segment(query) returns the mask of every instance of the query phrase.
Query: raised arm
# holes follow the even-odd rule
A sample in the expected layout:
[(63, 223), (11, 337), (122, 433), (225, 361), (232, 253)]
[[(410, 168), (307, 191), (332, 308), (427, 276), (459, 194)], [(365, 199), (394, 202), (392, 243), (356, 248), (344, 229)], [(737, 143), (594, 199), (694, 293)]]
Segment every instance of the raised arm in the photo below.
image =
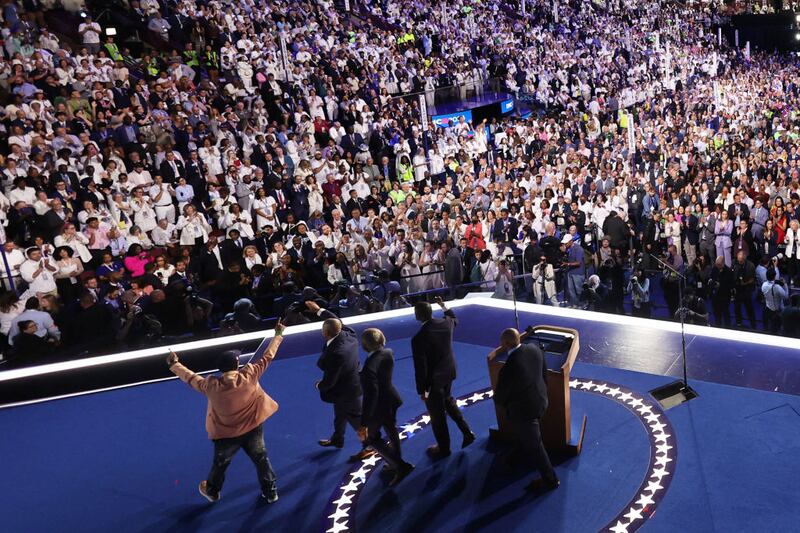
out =
[(257, 359), (255, 363), (251, 362), (246, 366), (251, 366), (257, 378), (261, 376), (268, 366), (276, 356), (278, 349), (282, 342), (283, 338), (283, 334), (285, 327), (279, 319), (276, 324), (274, 330), (275, 332), (273, 337), (264, 353)]
[(180, 363), (178, 356), (175, 352), (170, 350), (170, 352), (166, 360), (170, 370), (174, 374), (197, 391), (205, 394), (208, 386), (208, 381)]

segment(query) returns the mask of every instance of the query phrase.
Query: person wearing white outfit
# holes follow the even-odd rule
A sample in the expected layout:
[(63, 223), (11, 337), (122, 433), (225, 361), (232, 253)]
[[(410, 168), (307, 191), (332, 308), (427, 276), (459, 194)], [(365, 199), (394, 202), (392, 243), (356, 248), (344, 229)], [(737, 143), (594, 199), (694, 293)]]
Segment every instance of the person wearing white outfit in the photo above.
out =
[(202, 214), (198, 213), (194, 206), (190, 204), (184, 207), (184, 213), (177, 221), (176, 227), (180, 232), (180, 245), (186, 245), (203, 244), (207, 242), (209, 233), (213, 230)]
[(41, 250), (35, 246), (26, 251), (27, 260), (20, 267), (20, 272), (21, 276), (29, 285), (28, 289), (25, 294), (29, 296), (39, 296), (51, 294), (57, 295), (57, 288), (54, 275), (58, 272), (58, 268), (51, 256), (43, 257)]
[(176, 215), (175, 208), (173, 204), (173, 197), (177, 194), (170, 184), (163, 183), (163, 179), (160, 175), (156, 175), (154, 183), (150, 188), (148, 192), (153, 201), (156, 217), (158, 219), (166, 218), (169, 222), (174, 223)]

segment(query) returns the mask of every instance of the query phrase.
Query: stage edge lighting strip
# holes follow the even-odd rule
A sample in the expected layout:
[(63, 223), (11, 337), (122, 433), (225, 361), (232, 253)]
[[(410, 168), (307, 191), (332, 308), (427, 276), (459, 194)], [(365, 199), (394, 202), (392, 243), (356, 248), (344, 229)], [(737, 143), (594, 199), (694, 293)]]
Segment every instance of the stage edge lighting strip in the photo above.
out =
[[(663, 409), (649, 398), (627, 388), (603, 381), (574, 379), (570, 381), (570, 389), (601, 395), (621, 404), (637, 417), (647, 432), (650, 445), (650, 457), (645, 477), (631, 500), (601, 531), (616, 533), (631, 533), (641, 528), (655, 512), (658, 505), (668, 490), (675, 469), (677, 458), (677, 443), (674, 431)], [(334, 491), (328, 504), (322, 529), (326, 533), (353, 533), (356, 529), (356, 506), (360, 495), (370, 476), (382, 461), (377, 454), (356, 464), (343, 478), (340, 484)], [(430, 418), (426, 413), (411, 420), (400, 428), (400, 439), (405, 440), (420, 432), (430, 424)], [(484, 389), (457, 398), (457, 406), (464, 408), (492, 398), (492, 389)]]
[[(114, 363), (149, 357), (166, 355), (171, 348), (180, 353), (201, 348), (234, 345), (248, 341), (259, 340), (274, 334), (272, 329), (242, 334), (187, 342), (170, 346), (163, 346), (84, 359), (10, 370), (0, 372), (0, 383), (7, 381), (45, 374)], [(519, 302), (517, 307), (519, 311), (546, 316), (583, 320), (592, 322), (644, 328), (673, 333), (680, 333), (680, 323), (642, 318)], [(701, 337), (720, 338), (723, 331), (726, 340), (778, 347), (786, 349), (800, 350), (800, 339), (727, 329), (723, 330), (706, 326), (686, 325), (685, 330), (687, 334)], [(487, 292), (486, 297), (470, 298), (448, 302), (448, 307), (455, 308), (476, 305), (513, 311), (514, 307), (511, 301), (491, 298)], [(349, 325), (373, 322), (391, 318), (413, 316), (413, 308), (407, 308), (345, 318), (343, 322)], [(319, 322), (288, 327), (284, 336), (318, 330)]]

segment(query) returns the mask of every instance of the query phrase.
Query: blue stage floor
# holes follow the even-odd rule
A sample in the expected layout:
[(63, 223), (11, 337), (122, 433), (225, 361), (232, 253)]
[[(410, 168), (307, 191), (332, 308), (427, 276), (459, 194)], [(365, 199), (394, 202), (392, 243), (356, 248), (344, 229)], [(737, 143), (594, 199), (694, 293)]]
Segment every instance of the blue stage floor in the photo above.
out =
[[(800, 442), (800, 397), (715, 383), (692, 381), (701, 397), (664, 414), (646, 407), (653, 402), (647, 391), (673, 378), (607, 367), (613, 365), (675, 375), (676, 333), (637, 325), (630, 340), (629, 325), (579, 319), (521, 313), (522, 324), (570, 324), (581, 332), (581, 362), (574, 367), (573, 412), (585, 412), (589, 416), (582, 455), (557, 466), (562, 485), (558, 490), (533, 501), (521, 490), (534, 474), (503, 468), (487, 438), (487, 428), (495, 423), (490, 399), (472, 395), (487, 388), (485, 356), (500, 330), (513, 322), (511, 311), (471, 305), (455, 310), (462, 322), (457, 329), (459, 368), (454, 394), (465, 398), (464, 416), (479, 435), (479, 442), (439, 463), (430, 463), (423, 452), (434, 440), (429, 428), (420, 429), (404, 441), (404, 456), (418, 467), (396, 490), (386, 490), (377, 465), (373, 475), (348, 476), (361, 465), (348, 465), (346, 457), (359, 448), (352, 432), (341, 452), (318, 448), (316, 439), (330, 435), (332, 415), (330, 406), (320, 402), (312, 385), (320, 373), (315, 367), (318, 333), (289, 334), (277, 361), (267, 372), (261, 383), (280, 404), (280, 411), (264, 425), (267, 447), (278, 477), (280, 500), (274, 505), (261, 504), (253, 468), (243, 453), (233, 460), (220, 503), (208, 505), (196, 492), (210, 465), (211, 445), (203, 430), (205, 399), (180, 382), (172, 381), (0, 410), (0, 426), (5, 429), (0, 448), (5, 474), (0, 493), (4, 532), (91, 531), (341, 531), (340, 523), (364, 531), (592, 531), (629, 522), (645, 531), (796, 531), (800, 518), (800, 493), (796, 488)], [(790, 388), (798, 352), (691, 335), (692, 371), (719, 382)], [(388, 334), (397, 359), (395, 382), (406, 401), (397, 417), (404, 422), (415, 419), (425, 410), (414, 390), (409, 338), (417, 326), (410, 317), (374, 322)], [(351, 502), (342, 503), (342, 484), (354, 479), (359, 488), (349, 491)], [(782, 368), (774, 380), (768, 379), (773, 368)]]

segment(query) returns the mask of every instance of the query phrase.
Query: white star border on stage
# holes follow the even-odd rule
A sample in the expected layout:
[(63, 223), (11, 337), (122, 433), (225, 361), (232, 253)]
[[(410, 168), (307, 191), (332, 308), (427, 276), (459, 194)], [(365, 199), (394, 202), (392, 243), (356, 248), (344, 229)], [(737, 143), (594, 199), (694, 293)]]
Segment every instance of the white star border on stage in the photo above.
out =
[[(677, 444), (672, 427), (660, 405), (639, 393), (612, 383), (594, 380), (571, 379), (570, 385), (572, 389), (606, 396), (623, 405), (638, 418), (648, 433), (650, 444), (650, 459), (645, 478), (632, 499), (601, 531), (609, 531), (615, 533), (628, 533), (638, 530), (653, 514), (657, 506), (667, 491), (675, 468), (677, 456)], [(359, 494), (382, 459), (375, 455), (356, 464), (346, 474), (332, 496), (327, 508), (323, 529), (324, 533), (339, 533), (355, 531), (355, 509)], [(428, 427), (431, 418), (424, 413), (399, 428), (401, 441), (409, 438)], [(458, 408), (464, 408), (492, 398), (492, 389), (483, 389), (457, 398)]]

